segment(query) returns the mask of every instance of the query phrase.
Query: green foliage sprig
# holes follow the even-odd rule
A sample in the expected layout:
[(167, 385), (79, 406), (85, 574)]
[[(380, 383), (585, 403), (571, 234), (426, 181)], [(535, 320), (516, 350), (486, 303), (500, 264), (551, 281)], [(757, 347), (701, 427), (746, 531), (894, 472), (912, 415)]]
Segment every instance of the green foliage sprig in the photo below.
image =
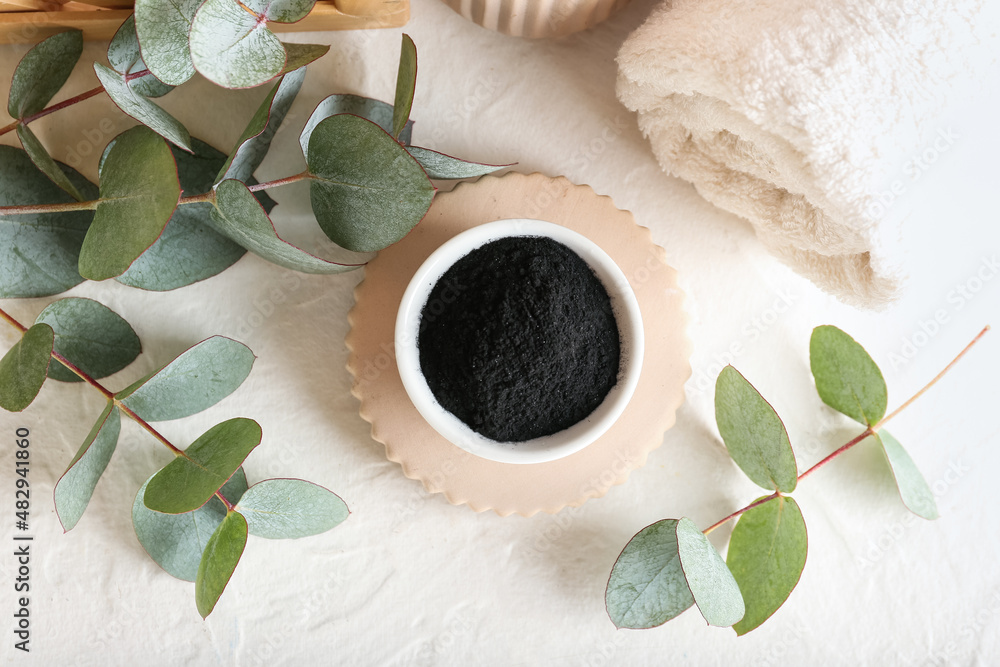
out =
[[(661, 520), (643, 529), (631, 539), (614, 564), (605, 593), (607, 612), (617, 627), (647, 629), (661, 625), (696, 605), (709, 625), (731, 627), (741, 636), (760, 626), (782, 605), (798, 582), (807, 557), (807, 529), (799, 506), (790, 495), (801, 480), (862, 442), (873, 442), (882, 449), (905, 507), (924, 519), (935, 519), (939, 515), (929, 486), (901, 444), (883, 427), (937, 381), (987, 332), (988, 326), (927, 386), (887, 416), (887, 388), (880, 369), (860, 344), (835, 326), (820, 326), (813, 331), (810, 343), (810, 365), (818, 394), (825, 404), (866, 427), (860, 434), (799, 475), (786, 429), (774, 409), (736, 369), (728, 365), (718, 376), (715, 398), (716, 420), (723, 442), (737, 466), (756, 484), (771, 492), (700, 532), (689, 518)], [(708, 540), (706, 534), (736, 518), (725, 561)]]

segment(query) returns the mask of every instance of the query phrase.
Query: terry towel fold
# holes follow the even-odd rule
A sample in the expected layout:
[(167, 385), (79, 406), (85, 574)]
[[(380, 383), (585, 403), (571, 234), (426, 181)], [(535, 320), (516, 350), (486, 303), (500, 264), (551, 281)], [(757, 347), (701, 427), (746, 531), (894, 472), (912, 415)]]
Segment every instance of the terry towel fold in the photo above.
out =
[(936, 116), (941, 112), (956, 74), (969, 71), (968, 59), (977, 42), (975, 21), (983, 2), (977, 0), (666, 0), (624, 44), (619, 54), (618, 96), (627, 107), (638, 112), (640, 126), (665, 171), (691, 182), (707, 200), (750, 221), (762, 242), (799, 272), (848, 303), (874, 308), (891, 300), (900, 290), (899, 214), (884, 196), (906, 159), (934, 140)]

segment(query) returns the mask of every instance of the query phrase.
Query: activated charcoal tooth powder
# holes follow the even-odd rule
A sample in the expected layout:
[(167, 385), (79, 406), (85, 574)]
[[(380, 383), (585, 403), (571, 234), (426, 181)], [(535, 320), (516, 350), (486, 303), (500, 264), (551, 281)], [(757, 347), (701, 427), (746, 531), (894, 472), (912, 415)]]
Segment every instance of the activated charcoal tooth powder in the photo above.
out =
[(521, 442), (561, 431), (588, 417), (601, 403), (618, 380), (621, 351), (620, 335), (608, 293), (589, 265), (568, 247), (547, 237), (505, 237), (483, 245), (457, 261), (439, 278), (422, 310), (417, 344), (421, 370), (437, 402), (476, 432), (498, 442)]

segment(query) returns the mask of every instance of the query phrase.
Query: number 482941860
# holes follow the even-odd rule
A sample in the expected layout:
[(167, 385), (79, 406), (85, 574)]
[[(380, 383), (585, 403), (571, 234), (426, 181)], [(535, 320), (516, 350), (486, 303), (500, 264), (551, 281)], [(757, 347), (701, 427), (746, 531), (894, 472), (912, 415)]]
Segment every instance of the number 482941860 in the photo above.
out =
[(30, 508), (30, 483), (28, 477), (30, 464), (29, 451), (30, 441), (27, 437), (31, 434), (28, 429), (23, 427), (16, 430), (16, 442), (17, 448), (15, 452), (16, 465), (15, 496), (15, 514), (17, 521), (17, 527), (22, 530), (27, 530), (27, 525)]

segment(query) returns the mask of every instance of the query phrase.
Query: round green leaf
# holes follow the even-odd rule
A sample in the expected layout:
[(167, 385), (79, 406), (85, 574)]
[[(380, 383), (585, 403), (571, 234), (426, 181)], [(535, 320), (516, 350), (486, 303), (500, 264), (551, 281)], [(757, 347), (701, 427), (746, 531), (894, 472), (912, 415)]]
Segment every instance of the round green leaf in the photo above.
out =
[[(0, 216), (0, 298), (22, 298), (47, 296), (65, 291), (83, 281), (78, 271), (79, 253), (94, 214), (92, 210), (70, 212)], [(37, 169), (25, 151), (9, 146), (0, 146), (0, 206), (13, 206), (73, 202), (73, 198), (57, 186), (43, 173)], [(85, 199), (97, 199), (98, 189), (72, 168), (57, 163)]]
[(0, 407), (11, 412), (20, 412), (29, 406), (39, 392), (44, 382), (50, 361), (54, 338), (53, 330), (46, 324), (36, 324), (27, 330), (22, 337), (0, 360)]
[(163, 367), (115, 395), (125, 406), (147, 421), (167, 421), (186, 417), (207, 409), (235, 391), (248, 376), (255, 360), (252, 351), (241, 343), (222, 336), (214, 336), (190, 348)]
[(409, 35), (403, 34), (402, 37), (400, 58), (399, 62), (393, 111), (392, 136), (398, 138), (403, 131), (410, 115), (415, 90), (417, 71), (417, 54), (415, 45)]
[(180, 514), (198, 509), (207, 503), (226, 483), (240, 467), (248, 455), (260, 442), (262, 434), (260, 426), (255, 421), (244, 418), (235, 418), (216, 425), (201, 436), (180, 455), (168, 464), (150, 479), (143, 497), (144, 504), (151, 510), (168, 514)]
[(51, 36), (40, 42), (27, 52), (18, 65), (12, 77), (8, 101), (8, 113), (13, 118), (22, 119), (42, 111), (48, 103), (66, 82), (82, 53), (83, 42), (81, 30), (69, 30)]
[[(134, 500), (132, 511), (133, 526), (138, 540), (150, 557), (167, 572), (178, 579), (195, 582), (201, 558), (211, 536), (227, 514), (226, 506), (217, 497), (213, 497), (203, 506), (195, 511), (181, 514), (165, 514), (148, 509), (142, 501), (149, 482), (148, 479), (139, 490)], [(247, 480), (241, 467), (219, 491), (231, 503), (237, 503), (247, 488)]]
[(209, 539), (202, 556), (195, 581), (196, 603), (199, 612), (204, 619), (211, 613), (229, 581), (241, 557), (247, 541), (247, 521), (237, 512), (229, 512)]
[(746, 608), (744, 618), (733, 626), (738, 636), (746, 634), (766, 621), (785, 601), (798, 582), (806, 560), (807, 550), (807, 534), (804, 520), (796, 503), (791, 497), (779, 496), (750, 509), (740, 517), (733, 531), (727, 555), (727, 564), (742, 593)]
[(189, 35), (195, 13), (201, 4), (201, 0), (173, 0), (166, 2), (159, 0), (136, 0), (134, 4), (135, 18), (135, 29), (141, 49), (142, 56), (149, 70), (162, 82), (176, 86), (188, 81), (195, 73), (189, 46)]
[(94, 63), (95, 72), (109, 97), (121, 111), (144, 125), (172, 143), (190, 151), (190, 135), (182, 123), (140, 93), (138, 88), (131, 86), (126, 77), (99, 63)]
[(213, 224), (217, 230), (264, 259), (280, 266), (304, 273), (321, 274), (335, 274), (353, 270), (363, 265), (337, 263), (320, 258), (282, 240), (278, 235), (266, 212), (244, 183), (232, 179), (221, 182), (216, 188), (216, 208), (212, 214)]
[(810, 342), (810, 365), (820, 397), (827, 405), (861, 423), (872, 426), (879, 422), (886, 412), (887, 402), (887, 388), (880, 369), (863, 347), (847, 334), (834, 326), (826, 325), (814, 329)]
[[(246, 249), (214, 230), (211, 224), (212, 205), (207, 202), (178, 206), (163, 232), (156, 242), (133, 263), (126, 272), (116, 278), (121, 283), (146, 290), (163, 291), (179, 288), (216, 275), (232, 265), (246, 253)], [(178, 170), (180, 183), (184, 196), (198, 195), (211, 190), (216, 175), (226, 158), (224, 154), (198, 139), (192, 139), (193, 154), (171, 146)], [(272, 209), (275, 203), (262, 192), (264, 210)]]
[(283, 23), (293, 23), (302, 19), (312, 10), (316, 0), (247, 0), (244, 5), (257, 15), (264, 18), (268, 21)]
[(400, 144), (377, 125), (366, 119), (350, 115), (336, 115), (321, 121), (314, 129), (309, 140), (308, 163), (313, 179), (310, 186), (312, 208), (321, 227), (330, 239), (346, 249), (364, 252), (377, 251), (403, 238), (427, 214), (435, 189), (421, 167)]
[(16, 129), (19, 140), (35, 166), (57, 185), (78, 201), (83, 201), (83, 197), (57, 162), (52, 158), (36, 136), (27, 125), (19, 124)]
[(80, 256), (80, 274), (92, 280), (101, 280), (121, 275), (147, 249), (157, 240), (170, 219), (180, 197), (180, 188), (175, 161), (167, 144), (149, 129), (140, 126), (131, 129), (118, 136), (101, 169), (100, 197), (93, 222), (84, 241)]
[(430, 178), (437, 179), (460, 179), (477, 177), (514, 165), (510, 164), (502, 165), (493, 165), (466, 161), (438, 152), (429, 149), (411, 146), (407, 146), (406, 150), (413, 156), (422, 167)]
[(705, 536), (689, 518), (681, 518), (676, 526), (678, 551), (683, 573), (695, 602), (706, 621), (711, 625), (722, 627), (732, 626), (743, 617), (745, 610), (744, 603), (739, 587), (722, 558)]
[(275, 35), (267, 29), (266, 22), (235, 0), (206, 0), (197, 11), (192, 22), (190, 36), (191, 56), (195, 69), (212, 82), (227, 88), (246, 88), (260, 85), (276, 77), (283, 71), (286, 61), (286, 50)]
[(655, 523), (645, 528), (632, 538), (619, 557), (612, 570), (606, 591), (606, 607), (612, 621), (620, 628), (644, 629), (659, 626), (677, 616), (695, 603), (682, 570), (677, 543), (677, 520), (667, 519)]
[(764, 488), (778, 490), (789, 494), (797, 484), (797, 466), (784, 425), (772, 407), (746, 379), (733, 366), (726, 366), (720, 374), (716, 384), (715, 405), (717, 425), (724, 442), (732, 458), (753, 482)]
[(916, 515), (929, 520), (937, 519), (939, 515), (934, 496), (929, 486), (910, 456), (898, 441), (884, 429), (880, 429), (876, 434), (894, 476), (899, 493), (905, 506)]
[[(149, 70), (142, 57), (136, 32), (135, 15), (133, 14), (126, 19), (112, 38), (108, 50), (108, 60), (112, 67), (120, 74), (125, 75), (138, 73)], [(150, 73), (146, 75), (137, 77), (128, 82), (129, 87), (139, 95), (146, 97), (160, 97), (171, 91), (175, 87), (162, 82)], [(169, 11), (175, 10), (177, 6), (173, 3), (157, 3), (157, 6)], [(138, 2), (136, 9), (138, 13)]]
[[(129, 365), (141, 352), (141, 342), (131, 326), (122, 318), (104, 305), (90, 299), (73, 297), (62, 299), (51, 304), (42, 311), (36, 319), (36, 323), (45, 323), (51, 326), (55, 333), (54, 350), (92, 378), (98, 379), (114, 374)], [(65, 382), (78, 382), (83, 381), (57, 361), (50, 365), (49, 378)]]
[(116, 448), (120, 432), (120, 412), (113, 402), (109, 401), (103, 412), (61, 478), (57, 481), (54, 491), (55, 510), (65, 532), (75, 527), (92, 498), (96, 485), (107, 466)]
[[(370, 98), (347, 94), (336, 94), (323, 99), (317, 106), (308, 119), (300, 135), (299, 141), (303, 154), (308, 162), (308, 146), (313, 131), (320, 122), (332, 116), (340, 114), (350, 114), (370, 120), (387, 132), (392, 132), (393, 112), (393, 106), (381, 101)], [(398, 141), (405, 145), (410, 143), (412, 133), (413, 121), (408, 121), (403, 131), (399, 136)]]
[(341, 498), (327, 489), (307, 481), (296, 479), (268, 479), (255, 484), (243, 496), (236, 510), (243, 514), (249, 524), (249, 532), (256, 536), (273, 539), (298, 538), (326, 532), (344, 521), (350, 513), (347, 506)]

